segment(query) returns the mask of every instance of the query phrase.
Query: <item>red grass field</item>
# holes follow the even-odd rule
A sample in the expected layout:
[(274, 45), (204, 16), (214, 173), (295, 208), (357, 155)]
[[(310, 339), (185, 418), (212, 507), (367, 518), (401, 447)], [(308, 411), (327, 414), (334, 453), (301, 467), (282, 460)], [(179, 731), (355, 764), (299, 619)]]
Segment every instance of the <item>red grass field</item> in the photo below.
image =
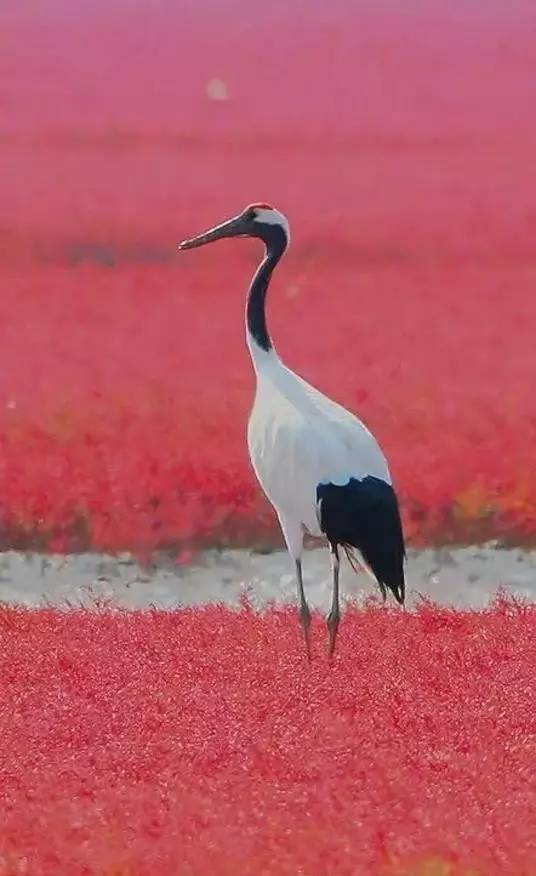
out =
[[(362, 415), (386, 448), (402, 499), (407, 534), (413, 543), (495, 537), (520, 542), (536, 537), (536, 256), (536, 121), (536, 8), (532, 0), (392, 3), (387, 0), (276, 0), (263, 4), (242, 0), (91, 0), (28, 0), (0, 4), (0, 545), (60, 550), (180, 547), (179, 560), (202, 544), (272, 542), (280, 537), (248, 467), (243, 433), (254, 384), (243, 341), (243, 293), (260, 252), (246, 241), (177, 256), (175, 242), (257, 199), (275, 202), (291, 219), (294, 243), (274, 282), (270, 318), (277, 346), (292, 367)], [(424, 606), (415, 614), (372, 609), (345, 615), (336, 662), (330, 667), (319, 645), (311, 667), (304, 662), (295, 611), (272, 611), (263, 616), (217, 608), (173, 613), (71, 612), (0, 609), (0, 876), (252, 876), (258, 874), (332, 876), (533, 876), (536, 872), (535, 609), (503, 603), (474, 615)]]
[(139, 876), (224, 876), (268, 874), (355, 876), (532, 876), (536, 871), (536, 718), (534, 712), (536, 665), (536, 608), (503, 602), (486, 612), (453, 612), (424, 605), (414, 614), (376, 609), (347, 613), (341, 626), (340, 649), (331, 667), (323, 653), (325, 626), (315, 619), (315, 654), (311, 667), (305, 661), (296, 612), (290, 609), (259, 615), (216, 607), (171, 613), (25, 611), (3, 608), (0, 614), (0, 738), (9, 755), (2, 763), (0, 849), (0, 874)]
[[(233, 0), (190, 4), (102, 2), (73, 6), (65, 0), (3, 5), (0, 74), (2, 196), (0, 200), (0, 322), (2, 330), (0, 381), (0, 513), (3, 544), (149, 551), (157, 546), (278, 540), (276, 525), (249, 471), (243, 435), (254, 382), (243, 341), (242, 313), (245, 288), (259, 254), (257, 246), (237, 241), (178, 257), (175, 242), (257, 199), (275, 201), (292, 219), (293, 246), (274, 283), (270, 319), (278, 347), (290, 365), (366, 418), (388, 453), (403, 502), (407, 533), (413, 542), (496, 537), (523, 542), (536, 536), (536, 406), (533, 382), (536, 365), (536, 177), (530, 171), (535, 151), (536, 15), (533, 2), (454, 5), (444, 0), (424, 4), (277, 2), (262, 5)], [(211, 100), (206, 91), (214, 77), (226, 82), (228, 100)]]

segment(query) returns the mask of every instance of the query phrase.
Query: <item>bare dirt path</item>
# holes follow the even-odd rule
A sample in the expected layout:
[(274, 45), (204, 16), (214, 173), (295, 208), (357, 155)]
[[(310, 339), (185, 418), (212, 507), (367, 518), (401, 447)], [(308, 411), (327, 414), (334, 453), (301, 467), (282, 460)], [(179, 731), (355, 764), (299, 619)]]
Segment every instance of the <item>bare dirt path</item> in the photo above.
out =
[[(266, 554), (237, 550), (205, 552), (193, 566), (181, 566), (163, 557), (152, 572), (142, 570), (128, 554), (116, 557), (93, 554), (65, 556), (44, 556), (11, 552), (0, 554), (0, 601), (35, 606), (48, 603), (93, 605), (102, 601), (132, 609), (153, 606), (165, 609), (220, 601), (236, 606), (243, 594), (247, 594), (252, 604), (260, 609), (270, 602), (293, 602), (295, 598), (294, 582), (288, 557), (283, 551)], [(422, 595), (442, 604), (460, 607), (484, 607), (501, 587), (507, 593), (529, 601), (536, 601), (536, 551), (506, 550), (488, 546), (417, 551), (409, 551), (407, 570), (408, 605), (413, 607)], [(306, 552), (304, 563), (306, 587), (311, 604), (323, 608), (327, 606), (330, 592), (329, 557), (325, 549)], [(376, 592), (365, 574), (355, 576), (345, 562), (342, 578), (342, 590), (346, 598), (359, 602)]]

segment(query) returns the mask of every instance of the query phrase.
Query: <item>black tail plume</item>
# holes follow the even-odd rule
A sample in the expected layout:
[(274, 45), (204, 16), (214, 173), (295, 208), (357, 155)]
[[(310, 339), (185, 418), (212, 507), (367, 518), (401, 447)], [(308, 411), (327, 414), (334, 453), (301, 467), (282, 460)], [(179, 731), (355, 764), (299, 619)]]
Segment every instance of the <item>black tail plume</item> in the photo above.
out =
[(350, 560), (348, 547), (356, 548), (378, 581), (391, 591), (398, 603), (404, 604), (405, 596), (404, 562), (405, 551), (402, 527), (397, 497), (392, 486), (379, 478), (368, 476), (360, 480), (352, 478), (343, 486), (322, 483), (317, 486), (317, 498), (320, 508), (320, 521), (322, 530), (332, 544), (340, 544), (345, 550), (352, 567), (356, 570), (355, 557)]

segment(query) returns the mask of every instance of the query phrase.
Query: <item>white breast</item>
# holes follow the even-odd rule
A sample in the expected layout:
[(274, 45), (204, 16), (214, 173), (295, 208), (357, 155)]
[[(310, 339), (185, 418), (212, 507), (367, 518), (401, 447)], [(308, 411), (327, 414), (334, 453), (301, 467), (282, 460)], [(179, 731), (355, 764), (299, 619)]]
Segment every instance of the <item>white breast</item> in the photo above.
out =
[(314, 535), (320, 535), (317, 516), (316, 493), (317, 485), (322, 482), (341, 484), (347, 483), (350, 477), (361, 478), (367, 475), (374, 475), (390, 483), (390, 476), (385, 458), (373, 436), (358, 418), (322, 394), (284, 366), (275, 355), (265, 366), (257, 371), (257, 391), (248, 426), (248, 445), (252, 464), (262, 487), (275, 508), (285, 516), (299, 521)]

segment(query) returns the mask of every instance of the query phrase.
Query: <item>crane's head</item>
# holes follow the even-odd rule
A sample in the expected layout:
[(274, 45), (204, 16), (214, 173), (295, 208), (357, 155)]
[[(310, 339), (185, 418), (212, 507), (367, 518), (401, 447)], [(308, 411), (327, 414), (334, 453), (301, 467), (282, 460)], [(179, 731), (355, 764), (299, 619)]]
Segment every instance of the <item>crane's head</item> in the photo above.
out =
[(222, 238), (239, 237), (255, 237), (263, 240), (267, 247), (272, 247), (284, 250), (288, 245), (290, 238), (288, 221), (284, 215), (267, 203), (256, 203), (248, 206), (238, 215), (193, 238), (182, 241), (178, 246), (179, 250), (184, 250), (198, 247)]

